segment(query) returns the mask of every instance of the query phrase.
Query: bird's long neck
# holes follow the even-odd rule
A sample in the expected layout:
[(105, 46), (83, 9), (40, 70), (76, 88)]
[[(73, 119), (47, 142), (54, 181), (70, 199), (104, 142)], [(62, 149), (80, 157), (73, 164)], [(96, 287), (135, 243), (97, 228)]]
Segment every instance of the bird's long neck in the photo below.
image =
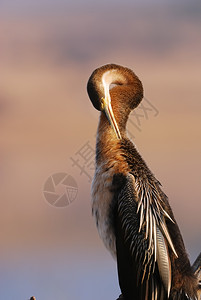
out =
[(101, 112), (100, 115), (98, 128), (97, 133), (98, 134), (97, 137), (98, 140), (102, 140), (105, 145), (108, 144), (113, 144), (119, 143), (121, 139), (123, 139), (126, 135), (126, 126), (128, 118), (128, 114), (125, 114), (125, 111), (120, 110), (117, 105), (113, 105), (112, 107), (117, 125), (120, 132), (121, 138), (118, 138), (114, 130), (109, 122), (105, 112)]
[[(120, 131), (121, 135), (121, 139), (118, 139), (113, 129), (109, 123), (106, 116), (103, 111), (101, 113), (99, 123), (97, 131), (96, 146), (96, 166), (99, 167), (99, 166), (104, 164), (106, 169), (113, 168), (114, 172), (121, 173), (125, 173), (129, 171), (128, 165), (123, 155), (121, 147), (121, 141), (126, 135), (126, 123), (123, 130), (122, 128)], [(117, 121), (118, 123), (118, 119), (117, 117)]]

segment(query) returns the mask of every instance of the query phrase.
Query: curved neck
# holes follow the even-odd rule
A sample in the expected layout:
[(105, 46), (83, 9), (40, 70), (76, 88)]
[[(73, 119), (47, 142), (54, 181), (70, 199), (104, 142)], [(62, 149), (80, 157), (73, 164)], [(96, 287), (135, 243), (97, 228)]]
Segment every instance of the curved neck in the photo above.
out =
[[(112, 143), (116, 141), (118, 142), (119, 140), (114, 130), (109, 122), (107, 117), (105, 113), (103, 112), (102, 111), (100, 115), (99, 122), (97, 132), (97, 139), (101, 140), (108, 139), (108, 141), (112, 140)], [(128, 119), (128, 115), (126, 118), (124, 114), (119, 113), (117, 117), (117, 115), (114, 111), (115, 118), (122, 138), (126, 136), (126, 124)]]
[[(125, 159), (121, 154), (121, 150), (120, 146), (121, 144), (121, 140), (125, 138), (126, 136), (126, 131), (124, 126), (124, 130), (120, 130), (121, 135), (121, 139), (119, 139), (110, 124), (104, 112), (101, 112), (97, 131), (96, 142), (96, 167), (102, 166), (104, 168), (109, 169), (112, 167), (113, 171), (115, 169), (117, 173), (122, 171), (127, 165), (125, 161)], [(116, 163), (120, 161), (122, 163)]]

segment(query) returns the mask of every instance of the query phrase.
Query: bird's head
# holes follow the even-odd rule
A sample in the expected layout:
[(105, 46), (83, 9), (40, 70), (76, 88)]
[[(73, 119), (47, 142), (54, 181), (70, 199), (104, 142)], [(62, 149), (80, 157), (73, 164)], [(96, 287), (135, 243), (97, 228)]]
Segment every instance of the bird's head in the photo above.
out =
[(143, 97), (143, 88), (141, 82), (132, 70), (115, 64), (107, 64), (95, 70), (90, 77), (88, 81), (87, 88), (88, 94), (91, 101), (93, 105), (96, 109), (100, 111), (104, 111), (106, 115), (108, 120), (113, 128), (116, 134), (120, 140), (121, 136), (118, 124), (122, 122), (126, 123), (129, 114), (131, 110), (138, 106), (141, 101)]

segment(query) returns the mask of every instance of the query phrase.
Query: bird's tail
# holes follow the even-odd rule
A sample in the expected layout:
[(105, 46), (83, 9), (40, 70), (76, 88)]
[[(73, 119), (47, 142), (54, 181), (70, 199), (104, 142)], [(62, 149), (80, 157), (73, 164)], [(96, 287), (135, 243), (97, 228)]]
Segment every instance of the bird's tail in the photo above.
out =
[(201, 253), (200, 253), (195, 261), (192, 266), (193, 271), (198, 281), (198, 299), (200, 300), (201, 298)]
[[(192, 266), (192, 269), (194, 274), (197, 279), (198, 284), (197, 289), (197, 296), (196, 298), (192, 298), (188, 297), (185, 293), (176, 293), (173, 297), (169, 297), (172, 299), (170, 300), (185, 300), (194, 299), (201, 300), (201, 253), (200, 253), (195, 261)], [(124, 300), (123, 294), (122, 296), (121, 294), (117, 300)]]

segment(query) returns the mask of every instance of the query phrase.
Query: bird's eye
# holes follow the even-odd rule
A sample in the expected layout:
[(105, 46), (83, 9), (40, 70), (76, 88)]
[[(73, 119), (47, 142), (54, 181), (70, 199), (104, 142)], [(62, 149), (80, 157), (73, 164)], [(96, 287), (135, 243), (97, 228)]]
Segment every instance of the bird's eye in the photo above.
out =
[(109, 90), (110, 90), (114, 87), (118, 85), (116, 83), (112, 83), (111, 85), (110, 83)]

